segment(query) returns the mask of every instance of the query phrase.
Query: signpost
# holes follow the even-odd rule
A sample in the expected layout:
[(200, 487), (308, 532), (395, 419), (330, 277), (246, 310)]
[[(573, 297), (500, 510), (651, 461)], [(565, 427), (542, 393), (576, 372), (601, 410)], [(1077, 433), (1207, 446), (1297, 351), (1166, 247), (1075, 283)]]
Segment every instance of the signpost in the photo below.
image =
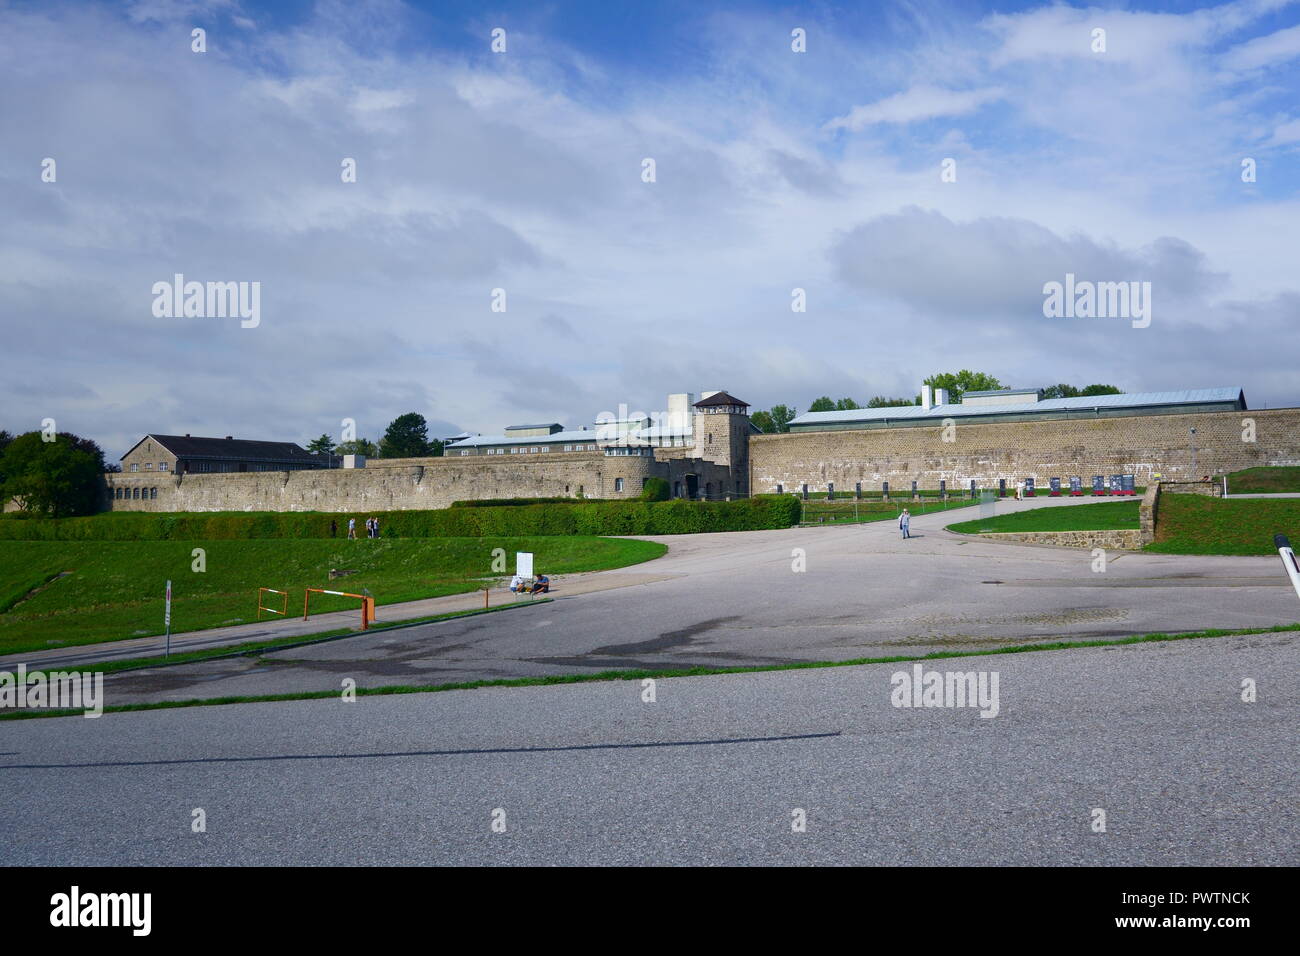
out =
[(516, 552), (516, 574), (526, 579), (532, 579), (534, 574), (533, 563), (534, 554), (530, 552)]
[(171, 581), (167, 580), (166, 584), (165, 601), (165, 615), (164, 620), (165, 626), (166, 640), (165, 657), (169, 657), (170, 651), (170, 632), (171, 614), (172, 588)]

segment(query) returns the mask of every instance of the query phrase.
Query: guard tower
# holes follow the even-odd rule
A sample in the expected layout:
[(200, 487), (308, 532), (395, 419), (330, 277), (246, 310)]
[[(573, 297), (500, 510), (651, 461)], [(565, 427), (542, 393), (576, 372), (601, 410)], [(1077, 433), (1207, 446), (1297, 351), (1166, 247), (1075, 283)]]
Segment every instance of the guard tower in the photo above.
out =
[(733, 481), (740, 494), (748, 494), (748, 437), (752, 430), (747, 410), (749, 405), (724, 391), (703, 391), (701, 399), (694, 404), (694, 421), (693, 426), (696, 454), (698, 458), (730, 468)]

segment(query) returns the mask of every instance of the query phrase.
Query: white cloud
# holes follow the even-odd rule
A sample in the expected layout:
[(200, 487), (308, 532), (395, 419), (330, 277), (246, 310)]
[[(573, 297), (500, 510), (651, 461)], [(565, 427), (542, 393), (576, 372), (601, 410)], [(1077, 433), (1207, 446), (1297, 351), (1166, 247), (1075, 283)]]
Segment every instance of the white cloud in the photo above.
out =
[(885, 123), (902, 124), (937, 118), (970, 114), (983, 105), (1003, 98), (1005, 92), (997, 87), (972, 90), (950, 90), (928, 85), (920, 85), (870, 104), (854, 107), (847, 115), (833, 120), (825, 125), (829, 130), (842, 128), (856, 131), (875, 124)]

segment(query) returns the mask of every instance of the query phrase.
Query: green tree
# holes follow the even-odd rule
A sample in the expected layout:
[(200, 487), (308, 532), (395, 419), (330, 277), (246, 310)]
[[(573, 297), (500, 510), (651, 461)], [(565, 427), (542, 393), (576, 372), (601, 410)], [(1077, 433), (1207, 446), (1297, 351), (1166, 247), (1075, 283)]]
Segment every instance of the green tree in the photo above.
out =
[(1043, 400), (1056, 399), (1076, 397), (1079, 393), (1078, 389), (1073, 386), (1063, 383), (1047, 387), (1043, 391)]
[(645, 482), (640, 497), (641, 501), (667, 501), (671, 495), (671, 486), (666, 479), (659, 477), (648, 477)]
[(794, 407), (788, 407), (782, 404), (774, 406), (770, 411), (758, 411), (751, 414), (750, 421), (765, 434), (772, 434), (788, 432), (790, 421), (798, 415)]
[(340, 443), (334, 450), (334, 454), (339, 456), (348, 455), (362, 455), (368, 457), (379, 457), (379, 450), (375, 443), (363, 438), (359, 438), (354, 440)]
[(1113, 385), (1093, 384), (1085, 387), (1079, 391), (1079, 397), (1112, 394), (1123, 394), (1121, 389)]
[(391, 422), (379, 443), (379, 456), (385, 458), (405, 458), (430, 456), (432, 449), (432, 444), (428, 437), (427, 423), (424, 417), (416, 412), (409, 412), (399, 416)]
[(317, 438), (308, 443), (306, 447), (308, 451), (314, 454), (328, 455), (334, 452), (336, 446), (331, 437), (327, 434), (322, 434)]
[(66, 433), (57, 434), (54, 441), (44, 441), (41, 432), (28, 432), (9, 441), (0, 460), (0, 474), (5, 475), (0, 500), (15, 499), (23, 511), (41, 516), (58, 517), (93, 514), (97, 509), (103, 472), (102, 451), (99, 458), (85, 446), (99, 447), (87, 439)]
[(839, 411), (850, 410), (856, 410), (861, 407), (851, 398), (844, 397), (836, 401), (835, 406), (835, 410)]
[(883, 396), (876, 396), (869, 400), (867, 407), (871, 408), (894, 407), (909, 406), (917, 404), (917, 400), (905, 398), (891, 398)]
[(943, 388), (948, 390), (950, 402), (959, 402), (963, 394), (968, 391), (997, 390), (1003, 388), (998, 379), (985, 373), (979, 373), (964, 369), (956, 373), (938, 373), (923, 380), (923, 384), (929, 385), (933, 388)]
[(823, 412), (835, 410), (835, 402), (828, 396), (823, 396), (814, 400), (809, 407), (809, 412)]

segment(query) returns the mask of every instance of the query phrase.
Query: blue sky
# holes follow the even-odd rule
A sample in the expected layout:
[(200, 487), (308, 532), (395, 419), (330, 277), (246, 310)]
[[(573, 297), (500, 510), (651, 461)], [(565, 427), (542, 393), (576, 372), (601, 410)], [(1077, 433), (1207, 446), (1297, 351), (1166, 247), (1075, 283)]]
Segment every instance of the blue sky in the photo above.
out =
[[(667, 392), (726, 388), (760, 408), (780, 401), (804, 409), (814, 396), (908, 395), (930, 373), (975, 367), (1011, 386), (1111, 382), (1131, 391), (1240, 384), (1253, 405), (1299, 404), (1300, 242), (1300, 5), (1269, 0), (1212, 4), (446, 3), (159, 0), (109, 4), (52, 2), (0, 4), (0, 325), (12, 346), (0, 355), (0, 427), (26, 431), (48, 416), (120, 454), (144, 431), (306, 440), (352, 417), (371, 439), (397, 414), (416, 409), (442, 430), (496, 431), (515, 421), (587, 422), (621, 404), (658, 411)], [(262, 324), (154, 317), (150, 286), (179, 272), (194, 280), (261, 282)], [(1069, 272), (1094, 281), (1152, 282), (1153, 322), (1139, 329), (1122, 319), (1045, 319), (1042, 287)], [(342, 159), (357, 160), (357, 182), (340, 181)], [(207, 52), (191, 51), (192, 28), (207, 30)], [(806, 290), (808, 312), (791, 312), (792, 289)], [(488, 47), (495, 27), (507, 30), (504, 55)], [(509, 295), (505, 314), (489, 309), (495, 288)], [(806, 53), (791, 50), (792, 29), (806, 30)], [(43, 159), (57, 160), (57, 181), (41, 180)], [(643, 159), (656, 160), (656, 182), (641, 181)]]

